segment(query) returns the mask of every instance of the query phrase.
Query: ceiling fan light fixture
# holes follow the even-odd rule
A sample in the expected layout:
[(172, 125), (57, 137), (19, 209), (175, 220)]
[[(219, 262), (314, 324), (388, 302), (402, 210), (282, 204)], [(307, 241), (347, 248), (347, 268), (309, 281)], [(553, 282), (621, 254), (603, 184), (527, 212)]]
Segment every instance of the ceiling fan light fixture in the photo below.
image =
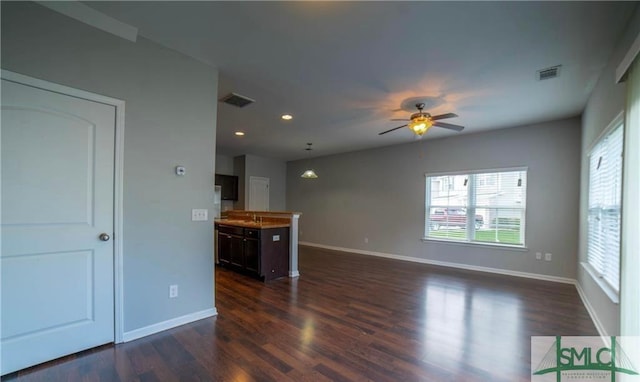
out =
[(426, 133), (429, 128), (433, 125), (433, 122), (428, 118), (424, 116), (420, 116), (411, 120), (408, 126), (417, 136), (421, 136)]
[(313, 179), (318, 178), (317, 174), (315, 173), (313, 169), (311, 169), (304, 171), (304, 172), (301, 176), (302, 178), (309, 179)]
[(411, 115), (407, 124), (396, 127), (379, 133), (378, 135), (383, 135), (402, 128), (407, 127), (418, 137), (422, 137), (430, 127), (435, 126), (452, 130), (459, 132), (463, 130), (463, 126), (440, 122), (440, 120), (450, 118), (458, 117), (458, 115), (454, 113), (449, 113), (432, 116), (429, 112), (423, 112), (425, 104), (423, 103), (419, 103), (414, 106), (418, 109), (418, 112)]

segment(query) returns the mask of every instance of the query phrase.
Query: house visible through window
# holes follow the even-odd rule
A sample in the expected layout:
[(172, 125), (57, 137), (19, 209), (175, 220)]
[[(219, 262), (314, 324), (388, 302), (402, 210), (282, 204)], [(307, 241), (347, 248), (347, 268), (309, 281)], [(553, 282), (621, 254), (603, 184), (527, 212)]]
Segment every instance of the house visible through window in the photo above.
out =
[(597, 277), (602, 280), (617, 293), (619, 289), (621, 210), (622, 169), (623, 131), (623, 125), (621, 119), (611, 131), (607, 134), (595, 145), (589, 157), (588, 222), (587, 245), (587, 259), (590, 270)]
[(463, 174), (426, 174), (426, 204), (425, 239), (495, 244), (524, 247), (525, 241), (526, 183), (527, 177), (527, 169), (517, 169)]

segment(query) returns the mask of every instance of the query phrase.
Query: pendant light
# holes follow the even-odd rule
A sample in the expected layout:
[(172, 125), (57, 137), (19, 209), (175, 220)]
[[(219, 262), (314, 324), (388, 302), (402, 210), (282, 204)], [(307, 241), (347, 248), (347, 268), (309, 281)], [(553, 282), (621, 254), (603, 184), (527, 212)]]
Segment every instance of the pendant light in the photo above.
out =
[[(313, 179), (318, 178), (317, 174), (315, 173), (313, 169), (306, 169), (301, 176), (302, 178), (309, 179)], [(304, 149), (307, 151), (311, 151), (312, 149), (312, 143), (307, 143), (307, 148)]]

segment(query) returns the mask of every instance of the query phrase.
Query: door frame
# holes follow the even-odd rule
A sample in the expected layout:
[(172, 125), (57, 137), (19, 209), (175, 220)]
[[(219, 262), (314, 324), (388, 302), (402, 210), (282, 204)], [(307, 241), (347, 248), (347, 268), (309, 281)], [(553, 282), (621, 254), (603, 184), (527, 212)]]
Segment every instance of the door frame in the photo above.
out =
[(32, 87), (104, 104), (114, 107), (116, 112), (115, 125), (114, 172), (113, 231), (113, 249), (114, 273), (113, 277), (114, 299), (114, 344), (123, 342), (124, 319), (123, 298), (123, 181), (124, 130), (125, 126), (125, 101), (50, 82), (2, 69), (1, 78), (8, 81)]

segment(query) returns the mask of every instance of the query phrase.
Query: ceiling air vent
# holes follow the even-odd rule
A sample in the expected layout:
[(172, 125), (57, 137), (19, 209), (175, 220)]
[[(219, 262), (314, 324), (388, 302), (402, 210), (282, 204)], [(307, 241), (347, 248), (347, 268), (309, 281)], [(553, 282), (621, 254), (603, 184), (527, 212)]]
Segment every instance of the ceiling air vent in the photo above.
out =
[(220, 101), (240, 108), (244, 107), (256, 101), (254, 100), (249, 98), (235, 93), (231, 93), (227, 95), (220, 99)]
[(559, 76), (560, 72), (561, 65), (556, 65), (558, 66), (555, 66), (543, 69), (536, 72), (536, 76), (538, 81), (555, 78)]

